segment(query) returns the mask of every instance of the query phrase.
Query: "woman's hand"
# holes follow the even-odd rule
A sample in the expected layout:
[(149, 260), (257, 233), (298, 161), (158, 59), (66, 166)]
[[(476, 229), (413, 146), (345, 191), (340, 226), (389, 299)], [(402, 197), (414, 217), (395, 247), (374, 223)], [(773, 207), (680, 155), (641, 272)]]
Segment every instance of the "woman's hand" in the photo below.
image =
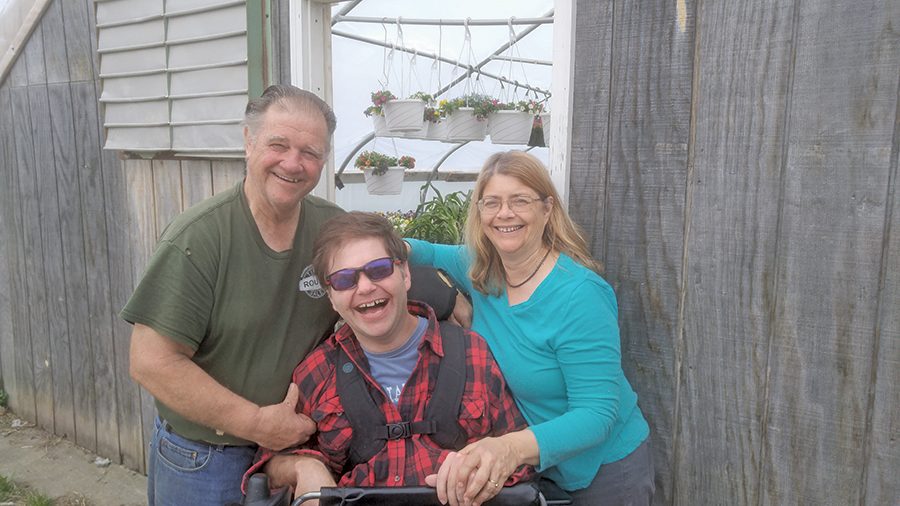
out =
[(437, 474), (426, 478), (426, 484), (436, 487), (439, 500), (444, 504), (454, 506), (467, 505), (480, 505), (497, 495), (511, 474), (522, 464), (538, 464), (539, 453), (534, 435), (528, 429), (498, 437), (489, 437), (470, 444), (458, 452), (451, 452), (442, 464)]
[(448, 319), (449, 321), (467, 329), (471, 328), (473, 316), (473, 308), (471, 304), (461, 292), (457, 291), (456, 300), (452, 314)]

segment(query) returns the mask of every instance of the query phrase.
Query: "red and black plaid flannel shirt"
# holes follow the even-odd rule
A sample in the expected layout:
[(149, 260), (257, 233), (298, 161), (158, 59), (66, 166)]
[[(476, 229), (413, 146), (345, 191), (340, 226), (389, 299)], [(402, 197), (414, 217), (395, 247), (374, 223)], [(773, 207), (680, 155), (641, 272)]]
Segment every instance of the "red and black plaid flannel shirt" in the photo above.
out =
[[(420, 359), (404, 387), (397, 405), (393, 404), (372, 377), (363, 351), (348, 325), (344, 326), (314, 350), (294, 371), (293, 381), (298, 384), (301, 393), (298, 411), (308, 414), (317, 423), (318, 431), (305, 445), (288, 453), (313, 456), (325, 463), (335, 476), (338, 486), (407, 486), (424, 485), (424, 477), (435, 472), (451, 450), (443, 449), (426, 435), (413, 435), (409, 438), (387, 441), (385, 447), (370, 460), (344, 472), (353, 430), (346, 417), (336, 387), (337, 346), (341, 346), (363, 374), (371, 390), (379, 393), (377, 400), (389, 423), (423, 419), (429, 393), (433, 388), (443, 351), (441, 336), (433, 311), (427, 306), (411, 301), (408, 307), (410, 313), (429, 318), (429, 324), (419, 349)], [(485, 341), (474, 332), (465, 331), (470, 343), (466, 350), (467, 378), (459, 415), (460, 426), (467, 432), (469, 443), (490, 436), (497, 436), (524, 428), (526, 424)], [(244, 483), (278, 452), (263, 450), (259, 461), (253, 465), (244, 477)], [(505, 484), (510, 485), (533, 476), (532, 466), (521, 466)]]

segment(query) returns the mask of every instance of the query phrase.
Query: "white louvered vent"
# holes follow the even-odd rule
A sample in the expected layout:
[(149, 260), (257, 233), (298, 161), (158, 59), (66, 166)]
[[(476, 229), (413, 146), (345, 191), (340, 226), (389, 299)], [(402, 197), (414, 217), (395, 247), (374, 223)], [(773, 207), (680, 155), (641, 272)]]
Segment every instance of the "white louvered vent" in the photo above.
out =
[(105, 105), (104, 124), (106, 131), (105, 149), (138, 152), (169, 152), (228, 156), (242, 153), (243, 145), (240, 124), (248, 97), (248, 49), (247, 6), (244, 0), (95, 0), (102, 89), (100, 101)]

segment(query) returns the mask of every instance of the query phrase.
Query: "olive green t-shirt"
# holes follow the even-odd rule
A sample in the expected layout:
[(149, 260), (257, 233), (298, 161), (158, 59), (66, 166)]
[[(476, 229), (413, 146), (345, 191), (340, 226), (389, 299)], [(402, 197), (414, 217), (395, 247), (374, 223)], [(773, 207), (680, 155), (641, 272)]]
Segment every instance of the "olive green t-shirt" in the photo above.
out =
[[(275, 252), (266, 245), (252, 216), (240, 183), (232, 189), (204, 201), (175, 218), (164, 231), (142, 279), (121, 313), (121, 317), (132, 324), (141, 323), (170, 338), (195, 350), (193, 361), (220, 383), (237, 394), (261, 406), (280, 402), (286, 393), (293, 369), (320, 340), (332, 331), (337, 317), (312, 270), (312, 245), (322, 223), (343, 210), (324, 200), (309, 195), (302, 201), (300, 218), (291, 251)], [(160, 415), (182, 436), (218, 444), (242, 445), (249, 442), (231, 435), (217, 435), (215, 430), (190, 422), (157, 400)]]

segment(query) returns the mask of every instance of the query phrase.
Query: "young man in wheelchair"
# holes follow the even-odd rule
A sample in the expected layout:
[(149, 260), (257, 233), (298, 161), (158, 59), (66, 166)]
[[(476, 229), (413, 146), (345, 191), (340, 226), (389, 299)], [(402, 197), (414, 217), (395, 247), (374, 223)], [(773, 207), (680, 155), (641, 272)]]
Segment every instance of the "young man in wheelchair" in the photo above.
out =
[[(305, 445), (280, 452), (261, 450), (260, 458), (245, 475), (244, 484), (253, 473), (266, 472), (272, 487), (292, 486), (296, 496), (327, 486), (400, 486), (425, 485), (425, 477), (436, 473), (449, 455), (472, 441), (521, 429), (526, 425), (485, 342), (478, 335), (446, 322), (439, 323), (431, 307), (408, 299), (407, 292), (411, 284), (405, 244), (385, 218), (369, 213), (351, 212), (334, 217), (323, 225), (315, 244), (313, 266), (333, 306), (345, 323), (337, 332), (320, 345), (294, 370), (293, 377), (301, 392), (297, 411), (308, 414), (317, 424), (318, 431)], [(497, 494), (504, 484), (491, 478), (477, 498), (486, 500)], [(533, 468), (523, 465), (505, 482), (507, 486), (533, 476)]]

